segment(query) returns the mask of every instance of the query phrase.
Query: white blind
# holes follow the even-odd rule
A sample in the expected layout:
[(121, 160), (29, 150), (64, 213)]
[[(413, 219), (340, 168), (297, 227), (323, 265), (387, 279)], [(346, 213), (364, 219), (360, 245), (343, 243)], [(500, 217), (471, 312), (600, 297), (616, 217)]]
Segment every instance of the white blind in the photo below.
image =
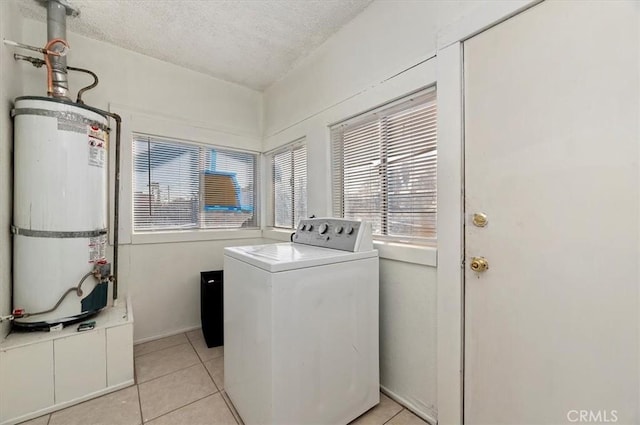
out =
[(134, 231), (170, 230), (205, 228), (224, 229), (246, 227), (256, 227), (257, 219), (254, 211), (255, 195), (256, 154), (136, 135), (133, 141), (133, 185)]
[(436, 167), (437, 163), (436, 92), (431, 89), (331, 127), (333, 212), (335, 216), (368, 221), (372, 223), (374, 234), (384, 238), (413, 242), (428, 241), (436, 237)]
[(307, 216), (307, 207), (306, 203), (307, 195), (306, 191), (307, 181), (307, 159), (306, 146), (300, 142), (295, 142), (282, 149), (271, 154), (272, 172), (272, 182), (274, 227), (287, 228), (295, 228), (299, 220)]

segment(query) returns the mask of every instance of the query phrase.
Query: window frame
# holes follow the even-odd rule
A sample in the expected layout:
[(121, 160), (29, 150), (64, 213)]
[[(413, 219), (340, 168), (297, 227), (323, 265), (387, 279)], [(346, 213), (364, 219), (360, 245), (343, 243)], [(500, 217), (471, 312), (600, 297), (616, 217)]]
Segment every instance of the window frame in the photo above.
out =
[[(436, 85), (423, 87), (408, 94), (333, 123), (328, 126), (330, 147), (331, 181), (331, 209), (334, 216), (345, 217), (345, 190), (344, 167), (338, 166), (339, 161), (344, 166), (344, 147), (339, 147), (340, 151), (336, 152), (336, 141), (333, 133), (343, 128), (364, 126), (370, 123), (380, 123), (390, 116), (412, 108), (411, 101), (424, 99), (426, 103), (434, 102), (437, 111), (438, 106)], [(381, 234), (373, 234), (374, 241), (395, 244), (404, 244), (419, 247), (435, 247), (437, 243), (437, 151), (438, 147), (437, 126), (437, 114), (433, 121), (436, 126), (436, 134), (435, 163), (436, 175), (433, 179), (434, 189), (434, 195), (436, 200), (433, 236), (389, 235), (384, 233), (389, 231), (389, 221), (388, 194), (389, 190), (388, 173), (388, 157), (384, 157), (389, 147), (389, 140), (381, 137), (380, 144), (380, 194), (381, 210), (381, 216), (380, 220)], [(336, 187), (340, 187), (340, 191), (336, 191)], [(342, 144), (345, 139), (341, 138)], [(338, 162), (337, 157), (341, 158)]]
[(294, 231), (297, 225), (296, 220), (296, 199), (295, 184), (290, 185), (292, 203), (291, 216), (292, 222), (290, 227), (276, 226), (276, 206), (275, 169), (274, 171), (276, 155), (291, 151), (291, 166), (290, 170), (292, 179), (295, 178), (296, 163), (293, 155), (296, 150), (304, 149), (305, 160), (304, 162), (306, 169), (304, 170), (305, 180), (305, 205), (306, 209), (298, 214), (298, 220), (308, 212), (308, 197), (306, 196), (308, 184), (308, 154), (306, 140), (305, 136), (295, 140), (265, 153), (268, 162), (269, 174), (269, 180), (267, 184), (269, 185), (269, 221), (268, 226), (275, 230), (286, 231)]
[[(130, 196), (131, 208), (131, 242), (135, 244), (193, 241), (232, 239), (261, 236), (260, 221), (260, 192), (259, 188), (260, 164), (260, 153), (249, 149), (240, 149), (217, 144), (212, 144), (200, 141), (193, 141), (171, 136), (160, 136), (136, 131), (130, 132), (131, 140), (130, 153), (132, 157), (131, 164)], [(136, 181), (135, 158), (135, 148), (137, 140), (145, 141), (146, 138), (149, 143), (156, 142), (194, 147), (198, 148), (198, 162), (197, 166), (198, 180), (198, 206), (196, 226), (182, 229), (173, 228), (136, 229), (135, 216), (135, 185)], [(203, 161), (207, 150), (214, 150), (221, 152), (237, 153), (251, 155), (253, 159), (253, 171), (252, 175), (253, 185), (253, 226), (249, 227), (228, 228), (212, 227), (202, 227), (204, 207), (203, 175), (207, 171)]]

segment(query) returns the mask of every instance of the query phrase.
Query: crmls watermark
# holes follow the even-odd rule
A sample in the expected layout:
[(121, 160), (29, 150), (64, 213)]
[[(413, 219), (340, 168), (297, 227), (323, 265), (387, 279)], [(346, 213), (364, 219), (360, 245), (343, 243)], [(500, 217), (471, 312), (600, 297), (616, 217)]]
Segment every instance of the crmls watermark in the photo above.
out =
[(618, 420), (617, 414), (618, 414), (617, 410), (569, 410), (567, 413), (567, 420), (572, 423), (616, 423)]

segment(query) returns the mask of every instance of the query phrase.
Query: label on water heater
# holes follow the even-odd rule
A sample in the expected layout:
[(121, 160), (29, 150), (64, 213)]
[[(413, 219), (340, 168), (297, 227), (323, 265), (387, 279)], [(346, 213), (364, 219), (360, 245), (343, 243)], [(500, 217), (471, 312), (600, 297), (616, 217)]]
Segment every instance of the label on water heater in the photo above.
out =
[(101, 261), (106, 260), (107, 234), (89, 238), (89, 263), (94, 264)]
[(88, 164), (92, 166), (100, 167), (100, 168), (104, 167), (106, 155), (105, 143), (103, 140), (95, 139), (90, 137), (88, 142), (89, 146), (89, 157)]
[(60, 131), (66, 131), (78, 133), (86, 133), (85, 124), (80, 122), (69, 120), (59, 117), (57, 120), (57, 129)]
[(90, 147), (89, 156), (89, 165), (99, 167), (101, 168), (104, 167), (105, 159), (105, 152), (103, 148), (94, 147)]
[(104, 141), (105, 139), (105, 133), (103, 130), (96, 126), (88, 126), (88, 129), (87, 127), (89, 137), (98, 139)]
[(90, 166), (94, 166), (102, 168), (105, 164), (106, 152), (106, 145), (105, 136), (106, 132), (96, 126), (89, 125), (86, 129), (87, 131), (89, 147), (89, 158), (88, 163)]

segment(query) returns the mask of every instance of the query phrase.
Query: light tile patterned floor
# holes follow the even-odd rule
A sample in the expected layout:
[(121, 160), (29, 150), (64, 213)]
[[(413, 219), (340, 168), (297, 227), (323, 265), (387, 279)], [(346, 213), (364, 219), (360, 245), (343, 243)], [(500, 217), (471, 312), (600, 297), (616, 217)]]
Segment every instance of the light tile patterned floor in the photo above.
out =
[[(134, 346), (136, 385), (23, 423), (23, 425), (142, 425), (244, 425), (224, 390), (223, 347), (207, 348), (201, 330), (188, 332)], [(427, 425), (423, 420), (381, 393), (381, 403), (355, 420), (352, 424), (363, 425)]]

